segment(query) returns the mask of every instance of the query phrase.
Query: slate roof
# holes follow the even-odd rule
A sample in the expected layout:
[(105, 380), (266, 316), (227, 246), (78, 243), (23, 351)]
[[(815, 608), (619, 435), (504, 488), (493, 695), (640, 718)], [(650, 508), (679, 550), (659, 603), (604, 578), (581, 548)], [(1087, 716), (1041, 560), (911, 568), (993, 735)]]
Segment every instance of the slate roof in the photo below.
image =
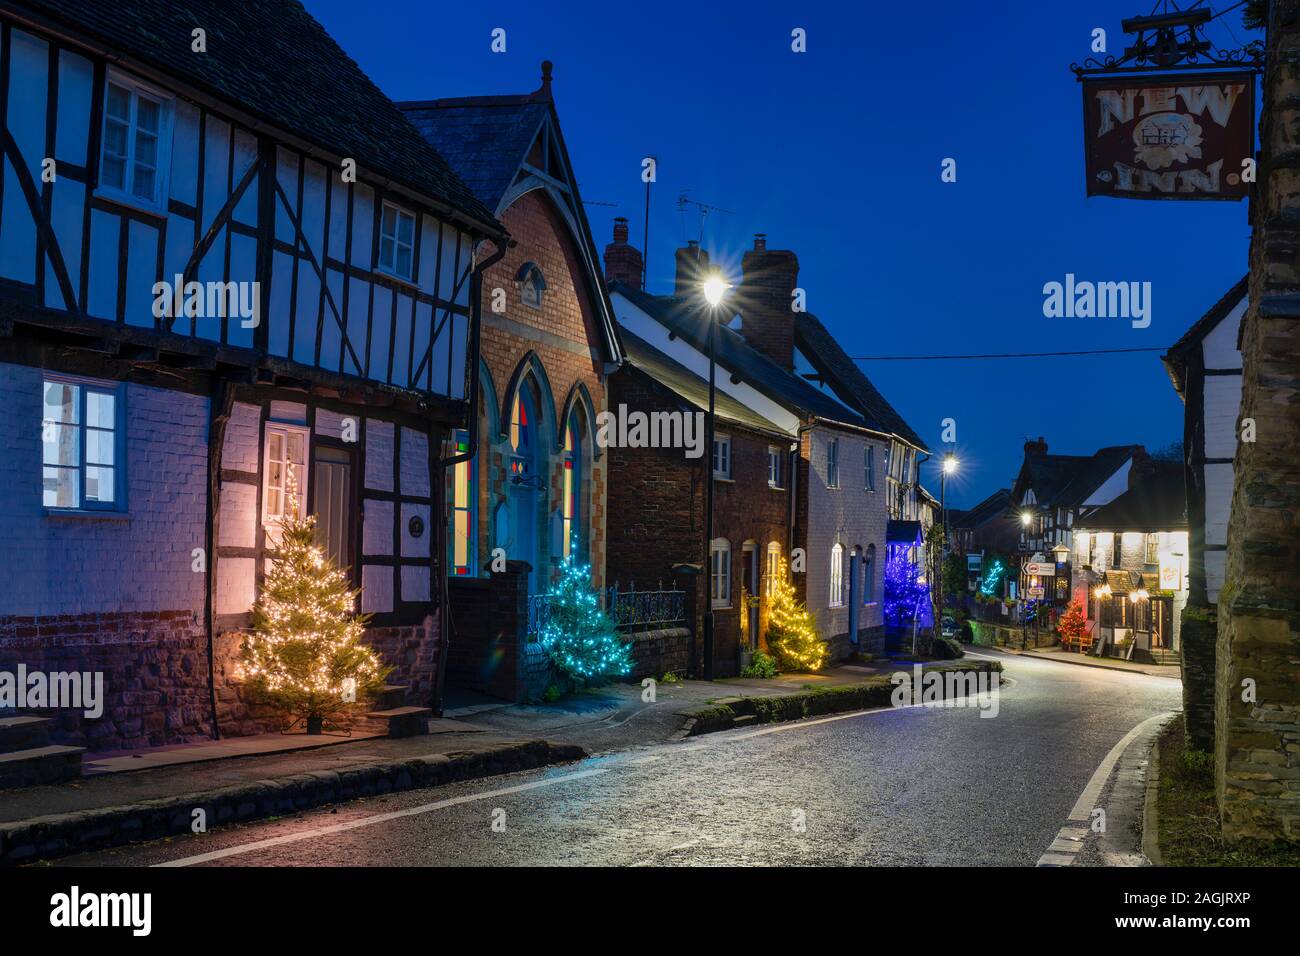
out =
[(1077, 527), (1082, 529), (1105, 531), (1155, 532), (1188, 529), (1183, 463), (1153, 460), (1145, 463), (1141, 472), (1132, 476), (1129, 490), (1079, 521)]
[[(624, 328), (622, 335), (628, 363), (644, 372), (699, 410), (708, 410), (708, 384), (706, 380)], [(747, 407), (722, 390), (716, 390), (715, 405), (718, 418), (734, 424), (760, 431), (788, 437), (780, 427)]]
[[(242, 111), (335, 155), (355, 158), (361, 167), (456, 209), (487, 235), (501, 235), (503, 230), (486, 207), (314, 18), (295, 0), (111, 0), (7, 0), (14, 9), (30, 11), (77, 36), (97, 41), (213, 97), (234, 104)], [(191, 53), (191, 31), (198, 26), (206, 31), (207, 53)]]
[[(778, 403), (797, 412), (855, 427), (870, 427), (865, 419), (792, 372), (785, 369), (747, 344), (737, 332), (724, 326), (719, 331), (717, 349), (718, 364)], [(610, 292), (617, 292), (699, 350), (707, 353), (708, 308), (693, 297), (654, 296), (614, 279), (610, 284)]]
[(485, 205), (495, 211), (512, 183), (549, 110), (548, 103), (523, 96), (502, 96), (465, 99), (447, 99), (399, 103), (400, 107), (412, 124), (440, 152)]
[(1142, 449), (1140, 445), (1125, 445), (1102, 448), (1080, 465), (1074, 475), (1061, 491), (1053, 504), (1062, 507), (1072, 507), (1080, 505), (1110, 477), (1129, 458)]
[(1244, 276), (1189, 329), (1161, 358), (1176, 391), (1180, 396), (1184, 396), (1187, 354), (1203, 340), (1233, 309), (1242, 298), (1248, 294), (1248, 276)]
[(929, 451), (925, 443), (910, 427), (875, 387), (852, 359), (847, 355), (834, 337), (813, 314), (804, 312), (795, 315), (795, 344), (840, 399), (862, 414), (871, 428), (896, 435), (925, 452)]
[(1011, 508), (1011, 489), (999, 489), (971, 508), (960, 513), (960, 519), (954, 519), (950, 509), (950, 525), (963, 529), (977, 529), (990, 521), (1006, 516), (1007, 511)]
[(1026, 454), (1013, 494), (1023, 487), (1026, 477), (1038, 506), (1046, 508), (1075, 507), (1081, 504), (1131, 456), (1142, 449), (1139, 445), (1108, 446), (1089, 456), (1046, 454)]

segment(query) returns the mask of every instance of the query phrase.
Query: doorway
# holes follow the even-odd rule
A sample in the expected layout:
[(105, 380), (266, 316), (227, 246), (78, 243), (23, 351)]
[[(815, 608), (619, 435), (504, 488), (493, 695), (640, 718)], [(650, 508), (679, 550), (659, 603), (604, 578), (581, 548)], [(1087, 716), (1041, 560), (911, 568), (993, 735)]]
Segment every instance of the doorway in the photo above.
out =
[(352, 460), (350, 451), (329, 446), (317, 445), (313, 456), (312, 495), (312, 512), (316, 518), (316, 539), (330, 560), (339, 568), (350, 569), (353, 563), (351, 544)]

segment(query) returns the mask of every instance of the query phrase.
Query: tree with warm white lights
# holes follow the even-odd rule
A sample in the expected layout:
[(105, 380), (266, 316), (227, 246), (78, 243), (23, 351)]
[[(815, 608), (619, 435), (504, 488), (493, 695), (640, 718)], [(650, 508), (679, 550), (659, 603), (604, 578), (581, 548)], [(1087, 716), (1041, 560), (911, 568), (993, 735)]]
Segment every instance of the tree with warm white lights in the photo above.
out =
[(1086, 620), (1081, 603), (1077, 600), (1072, 600), (1057, 625), (1057, 629), (1062, 638), (1063, 643), (1069, 644), (1079, 642), (1086, 629)]
[(819, 637), (813, 617), (803, 602), (798, 601), (787, 571), (786, 563), (783, 558), (773, 583), (766, 639), (769, 651), (776, 660), (778, 669), (784, 672), (817, 671), (825, 665), (828, 654), (827, 643)]
[(280, 524), (280, 542), (273, 552), (261, 595), (253, 609), (253, 630), (243, 645), (243, 668), (249, 689), (260, 699), (293, 718), (306, 721), (308, 733), (319, 733), (325, 720), (338, 721), (358, 709), (358, 702), (380, 690), (391, 668), (384, 668), (373, 651), (360, 642), (368, 616), (355, 613), (358, 592), (349, 588), (345, 573), (332, 563), (315, 540), (315, 517), (300, 519), (294, 515)]
[(629, 674), (632, 668), (631, 645), (620, 637), (613, 621), (601, 606), (596, 590), (592, 587), (590, 566), (566, 558), (561, 567), (560, 579), (548, 591), (548, 617), (539, 634), (539, 641), (548, 652), (554, 665), (571, 677), (584, 680)]

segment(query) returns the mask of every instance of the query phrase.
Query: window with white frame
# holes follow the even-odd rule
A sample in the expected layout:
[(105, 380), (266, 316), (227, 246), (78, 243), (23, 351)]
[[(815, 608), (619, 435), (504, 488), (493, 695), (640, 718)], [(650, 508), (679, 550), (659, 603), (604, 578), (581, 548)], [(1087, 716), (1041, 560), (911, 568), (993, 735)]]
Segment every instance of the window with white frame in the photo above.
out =
[(844, 603), (844, 578), (843, 574), (844, 552), (843, 546), (837, 543), (831, 548), (830, 569), (830, 584), (829, 607), (842, 607)]
[(122, 463), (124, 448), (122, 386), (48, 377), (43, 382), (42, 459), (42, 501), (45, 508), (89, 510), (125, 510), (125, 487)]
[(106, 80), (98, 189), (99, 194), (157, 211), (165, 211), (168, 166), (171, 153), (171, 98), (124, 75), (111, 72)]
[(827, 485), (831, 488), (839, 488), (839, 438), (830, 438), (827, 445)]
[(292, 517), (302, 518), (306, 516), (307, 486), (306, 458), (309, 434), (305, 427), (268, 422), (265, 430), (264, 461), (263, 524), (271, 528)]
[(731, 479), (731, 437), (723, 435), (714, 437), (713, 452), (713, 473), (715, 478), (724, 479)]
[(778, 489), (782, 488), (782, 461), (783, 455), (781, 449), (775, 446), (769, 446), (767, 451), (768, 461), (768, 484), (770, 488)]
[(865, 490), (875, 492), (875, 465), (874, 446), (869, 444), (865, 447), (865, 459), (864, 463), (865, 475)]
[(781, 577), (781, 546), (776, 542), (770, 542), (767, 547), (766, 554), (765, 583), (765, 593), (768, 598), (772, 597), (775, 592), (776, 586)]
[(379, 254), (379, 266), (382, 271), (410, 281), (413, 276), (414, 242), (415, 219), (414, 215), (386, 201), (382, 209)]
[(731, 602), (731, 550), (729, 542), (725, 539), (713, 539), (711, 551), (711, 602), (713, 607), (729, 607)]

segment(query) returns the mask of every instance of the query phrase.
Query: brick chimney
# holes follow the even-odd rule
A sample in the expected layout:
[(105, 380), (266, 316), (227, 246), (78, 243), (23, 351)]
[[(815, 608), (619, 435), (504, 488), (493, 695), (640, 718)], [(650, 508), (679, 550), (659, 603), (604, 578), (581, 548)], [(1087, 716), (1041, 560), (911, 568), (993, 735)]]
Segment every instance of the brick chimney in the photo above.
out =
[(708, 271), (709, 265), (709, 254), (700, 248), (698, 242), (690, 240), (685, 248), (679, 248), (675, 254), (675, 278), (674, 295), (679, 296), (700, 295), (700, 285)]
[(745, 253), (742, 260), (743, 278), (735, 299), (735, 305), (742, 317), (741, 331), (747, 343), (786, 369), (793, 370), (794, 332), (793, 292), (797, 285), (798, 261), (794, 253), (787, 250), (767, 250), (766, 234), (755, 234), (753, 249)]
[(1043, 436), (1039, 436), (1036, 440), (1029, 440), (1024, 443), (1024, 452), (1026, 456), (1033, 455), (1046, 455), (1048, 450), (1048, 446)]
[(643, 259), (642, 253), (628, 242), (629, 231), (626, 217), (614, 218), (613, 241), (606, 246), (604, 251), (605, 267), (605, 277), (608, 283), (617, 280), (638, 290), (642, 288)]

